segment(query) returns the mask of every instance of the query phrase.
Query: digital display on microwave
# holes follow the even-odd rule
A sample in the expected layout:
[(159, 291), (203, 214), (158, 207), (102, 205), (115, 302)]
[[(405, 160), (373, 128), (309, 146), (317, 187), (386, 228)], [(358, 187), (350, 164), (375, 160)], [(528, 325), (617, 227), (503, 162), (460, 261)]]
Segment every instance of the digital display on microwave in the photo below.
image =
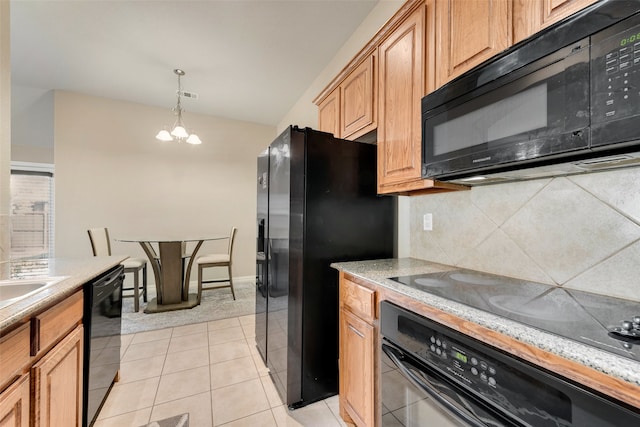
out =
[(636, 34), (632, 34), (631, 36), (627, 37), (621, 39), (619, 43), (620, 47), (624, 47), (628, 44), (633, 44), (636, 42), (640, 42), (640, 32)]
[(543, 83), (515, 94), (496, 102), (474, 110), (466, 114), (462, 111), (449, 110), (447, 113), (449, 117), (456, 117), (434, 127), (433, 136), (433, 154), (437, 156), (442, 154), (456, 151), (527, 132), (547, 126), (547, 83)]

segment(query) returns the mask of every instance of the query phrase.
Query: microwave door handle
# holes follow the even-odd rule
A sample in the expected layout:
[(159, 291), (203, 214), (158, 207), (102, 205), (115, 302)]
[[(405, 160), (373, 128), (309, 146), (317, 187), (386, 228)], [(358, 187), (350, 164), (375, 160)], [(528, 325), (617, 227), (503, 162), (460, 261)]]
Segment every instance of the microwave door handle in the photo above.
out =
[(382, 344), (382, 350), (400, 370), (411, 382), (429, 395), (441, 408), (474, 427), (485, 427), (487, 426), (476, 418), (476, 417), (453, 402), (449, 401), (446, 397), (435, 391), (435, 388), (430, 384), (428, 379), (425, 374), (419, 376), (411, 370), (412, 364), (401, 360), (397, 350), (385, 344)]

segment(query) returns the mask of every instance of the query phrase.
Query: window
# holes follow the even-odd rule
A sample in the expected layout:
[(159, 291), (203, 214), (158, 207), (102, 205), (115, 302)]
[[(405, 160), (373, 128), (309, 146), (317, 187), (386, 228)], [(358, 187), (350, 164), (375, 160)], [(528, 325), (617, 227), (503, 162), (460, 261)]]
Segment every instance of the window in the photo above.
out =
[(11, 259), (26, 259), (30, 261), (20, 263), (20, 271), (11, 272), (18, 275), (23, 275), (27, 273), (37, 274), (47, 265), (48, 259), (54, 256), (54, 190), (53, 165), (16, 162), (12, 162), (10, 187), (11, 195), (11, 235)]

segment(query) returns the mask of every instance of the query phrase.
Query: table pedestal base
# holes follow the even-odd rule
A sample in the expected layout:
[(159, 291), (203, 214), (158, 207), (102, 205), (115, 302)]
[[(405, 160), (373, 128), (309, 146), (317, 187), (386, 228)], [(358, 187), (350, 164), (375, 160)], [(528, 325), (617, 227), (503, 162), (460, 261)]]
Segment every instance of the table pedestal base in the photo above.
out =
[(170, 304), (159, 304), (156, 298), (151, 299), (148, 303), (144, 311), (146, 313), (155, 313), (171, 311), (183, 309), (192, 308), (198, 305), (197, 298), (197, 294), (188, 294), (188, 300)]

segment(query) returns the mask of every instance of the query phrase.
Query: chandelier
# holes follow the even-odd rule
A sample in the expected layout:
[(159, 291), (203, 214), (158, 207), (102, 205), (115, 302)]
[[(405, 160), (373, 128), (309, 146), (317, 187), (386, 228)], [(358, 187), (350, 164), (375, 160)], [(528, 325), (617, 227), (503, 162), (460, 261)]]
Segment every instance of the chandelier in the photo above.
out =
[(202, 142), (198, 136), (194, 133), (188, 133), (184, 125), (182, 117), (183, 109), (181, 105), (181, 98), (183, 94), (180, 77), (185, 75), (184, 71), (180, 69), (174, 69), (173, 71), (177, 76), (178, 80), (177, 101), (176, 106), (172, 109), (177, 117), (171, 131), (164, 129), (159, 132), (156, 136), (156, 139), (163, 141), (172, 141), (176, 140), (179, 142), (185, 141), (190, 144), (201, 144)]

